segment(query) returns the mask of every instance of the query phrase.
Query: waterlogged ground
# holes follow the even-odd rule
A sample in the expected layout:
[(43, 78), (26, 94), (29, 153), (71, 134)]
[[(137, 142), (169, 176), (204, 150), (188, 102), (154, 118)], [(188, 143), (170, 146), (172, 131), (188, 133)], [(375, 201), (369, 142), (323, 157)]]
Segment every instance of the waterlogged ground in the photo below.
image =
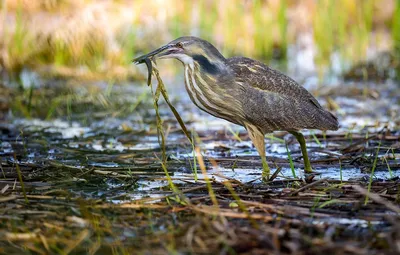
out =
[[(174, 104), (189, 128), (195, 141), (194, 146), (188, 142), (167, 105), (162, 103), (160, 109), (167, 137), (167, 164), (164, 169), (161, 164), (162, 153), (160, 148), (150, 88), (140, 84), (68, 84), (58, 81), (50, 86), (37, 83), (28, 113), (32, 117), (10, 116), (0, 124), (0, 219), (0, 253), (13, 254), (153, 254), (230, 253), (266, 254), (279, 252), (283, 254), (327, 253), (334, 254), (375, 254), (400, 252), (399, 224), (400, 128), (400, 86), (392, 80), (382, 82), (370, 81), (355, 82), (338, 79), (320, 86), (313, 77), (302, 81), (308, 89), (316, 95), (320, 102), (338, 115), (341, 126), (338, 131), (324, 133), (315, 130), (304, 131), (315, 175), (305, 176), (302, 172), (302, 160), (299, 146), (292, 136), (284, 132), (276, 132), (266, 136), (268, 163), (276, 174), (270, 182), (261, 181), (261, 162), (244, 129), (207, 115), (193, 106), (184, 91), (181, 77), (164, 80)], [(15, 96), (15, 101), (26, 102), (26, 96)]]

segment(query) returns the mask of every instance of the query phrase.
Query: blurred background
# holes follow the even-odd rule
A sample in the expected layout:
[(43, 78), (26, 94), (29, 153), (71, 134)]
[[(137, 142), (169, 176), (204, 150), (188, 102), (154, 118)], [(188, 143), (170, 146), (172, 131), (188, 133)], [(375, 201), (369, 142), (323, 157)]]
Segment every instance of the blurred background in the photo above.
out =
[[(255, 58), (290, 75), (317, 96), (321, 93), (321, 87), (339, 83), (349, 88), (343, 81), (381, 81), (398, 79), (400, 52), (400, 0), (301, 0), (297, 1), (279, 0), (223, 0), (219, 1), (139, 0), (112, 1), (108, 0), (0, 0), (0, 120), (10, 112), (15, 116), (47, 118), (69, 116), (76, 110), (81, 111), (95, 105), (110, 109), (110, 105), (118, 108), (122, 104), (138, 104), (147, 100), (140, 90), (131, 92), (131, 101), (123, 101), (125, 91), (118, 94), (113, 85), (129, 84), (137, 87), (144, 84), (147, 73), (146, 67), (132, 65), (131, 59), (184, 35), (194, 35), (210, 41), (227, 57), (239, 55)], [(181, 65), (170, 61), (159, 61), (159, 67), (168, 87), (173, 88), (175, 84), (183, 84)], [(331, 99), (330, 110), (337, 110), (338, 106)], [(376, 93), (363, 90), (363, 94), (376, 97)]]
[(398, 66), (398, 53), (400, 49), (400, 2), (395, 0), (301, 0), (297, 1), (277, 0), (225, 0), (219, 1), (201, 0), (193, 1), (171, 0), (167, 1), (155, 0), (96, 1), (86, 0), (0, 0), (0, 67), (3, 78), (18, 79), (23, 69), (28, 69), (47, 76), (81, 77), (87, 79), (102, 79), (111, 77), (123, 80), (135, 77), (135, 69), (129, 62), (134, 56), (159, 46), (182, 35), (195, 35), (211, 41), (222, 51), (225, 56), (242, 55), (258, 59), (268, 63), (279, 60), (280, 69), (288, 68), (293, 73), (316, 72), (321, 76), (333, 71), (342, 73), (351, 69), (354, 65), (367, 60), (381, 60), (383, 52), (388, 53), (384, 56), (385, 66)]

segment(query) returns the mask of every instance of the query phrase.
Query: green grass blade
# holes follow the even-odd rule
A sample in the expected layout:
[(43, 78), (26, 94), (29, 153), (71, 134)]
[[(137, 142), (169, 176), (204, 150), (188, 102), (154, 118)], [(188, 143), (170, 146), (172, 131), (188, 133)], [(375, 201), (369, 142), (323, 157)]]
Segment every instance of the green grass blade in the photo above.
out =
[(289, 160), (290, 166), (292, 173), (293, 178), (297, 178), (296, 176), (293, 160), (287, 144), (285, 145), (286, 147), (286, 149)]
[(18, 163), (16, 154), (14, 152), (14, 159), (16, 163), (15, 164), (18, 177), (20, 183), (24, 198), (26, 203), (29, 204), (29, 200), (28, 200), (26, 192), (24, 183), (22, 178), (22, 174)]
[[(374, 172), (376, 168), (379, 152), (380, 150), (381, 142), (379, 142), (375, 157), (371, 171), (371, 172), (368, 185), (368, 190), (367, 188), (368, 193), (370, 192), (372, 184)], [(366, 196), (364, 204), (365, 206), (368, 202), (368, 196)]]

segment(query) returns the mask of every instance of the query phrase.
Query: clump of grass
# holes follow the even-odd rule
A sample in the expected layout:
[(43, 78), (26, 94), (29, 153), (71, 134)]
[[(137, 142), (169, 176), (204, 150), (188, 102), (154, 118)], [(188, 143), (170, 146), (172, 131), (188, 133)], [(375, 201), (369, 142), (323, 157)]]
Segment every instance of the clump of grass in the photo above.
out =
[(51, 87), (35, 87), (31, 86), (27, 89), (22, 91), (15, 89), (10, 89), (13, 100), (10, 105), (11, 110), (13, 115), (17, 117), (34, 118), (38, 118), (48, 120), (56, 118), (82, 119), (87, 118), (92, 119), (97, 117), (88, 113), (95, 112), (101, 112), (109, 114), (113, 116), (125, 116), (132, 113), (137, 108), (143, 109), (142, 106), (150, 106), (150, 93), (147, 91), (133, 95), (127, 95), (123, 92), (115, 90), (100, 90), (97, 84), (89, 83), (77, 86), (73, 84), (54, 83)]
[[(316, 8), (313, 19), (314, 37), (318, 50), (316, 62), (322, 66), (329, 66), (331, 59), (332, 52), (338, 52), (341, 58), (351, 63), (357, 62), (366, 58), (367, 49), (370, 44), (370, 35), (373, 29), (372, 24), (374, 17), (374, 7), (378, 2), (374, 0), (360, 1), (350, 1), (342, 0), (336, 1), (322, 0), (316, 2)], [(320, 75), (324, 73), (324, 69), (320, 69)]]
[[(329, 59), (334, 47), (334, 30), (332, 21), (334, 13), (336, 12), (335, 8), (337, 4), (336, 2), (323, 0), (317, 2), (313, 24), (314, 39), (318, 48), (318, 54), (316, 59), (317, 63), (327, 66)], [(341, 20), (338, 16), (339, 20)]]
[[(134, 22), (132, 16), (126, 15), (127, 10), (121, 6), (109, 3), (83, 2), (75, 2), (67, 4), (58, 1), (53, 2), (54, 6), (49, 7), (43, 3), (43, 6), (23, 1), (14, 1), (20, 4), (13, 4), (6, 0), (3, 11), (3, 18), (8, 19), (15, 16), (14, 20), (8, 21), (10, 25), (2, 27), (0, 25), (0, 32), (3, 36), (0, 42), (0, 49), (6, 49), (6, 54), (2, 55), (0, 63), (9, 71), (19, 71), (23, 66), (38, 67), (45, 65), (54, 65), (57, 71), (61, 67), (81, 67), (80, 73), (88, 72), (101, 73), (112, 73), (117, 66), (126, 66), (133, 53), (133, 41), (137, 31), (123, 29)], [(36, 26), (39, 18), (42, 26)], [(114, 11), (107, 11), (108, 8), (114, 8)]]
[[(381, 142), (379, 142), (378, 147), (376, 151), (376, 153), (372, 166), (369, 180), (368, 185), (367, 192), (369, 193), (371, 190), (373, 179), (374, 174), (377, 164), (379, 153), (381, 145)], [(365, 199), (364, 205), (366, 205), (368, 202), (368, 196), (366, 196)]]

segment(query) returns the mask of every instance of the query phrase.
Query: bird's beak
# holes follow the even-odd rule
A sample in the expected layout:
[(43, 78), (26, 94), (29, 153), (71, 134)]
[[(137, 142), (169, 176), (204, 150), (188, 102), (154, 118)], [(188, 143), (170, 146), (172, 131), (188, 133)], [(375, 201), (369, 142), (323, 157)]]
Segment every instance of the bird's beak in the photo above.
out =
[(182, 49), (172, 44), (168, 44), (166, 45), (161, 47), (149, 53), (138, 57), (132, 60), (135, 64), (139, 64), (144, 63), (146, 59), (149, 59), (154, 60), (160, 58), (167, 58), (167, 56), (173, 54), (178, 53), (182, 51)]

